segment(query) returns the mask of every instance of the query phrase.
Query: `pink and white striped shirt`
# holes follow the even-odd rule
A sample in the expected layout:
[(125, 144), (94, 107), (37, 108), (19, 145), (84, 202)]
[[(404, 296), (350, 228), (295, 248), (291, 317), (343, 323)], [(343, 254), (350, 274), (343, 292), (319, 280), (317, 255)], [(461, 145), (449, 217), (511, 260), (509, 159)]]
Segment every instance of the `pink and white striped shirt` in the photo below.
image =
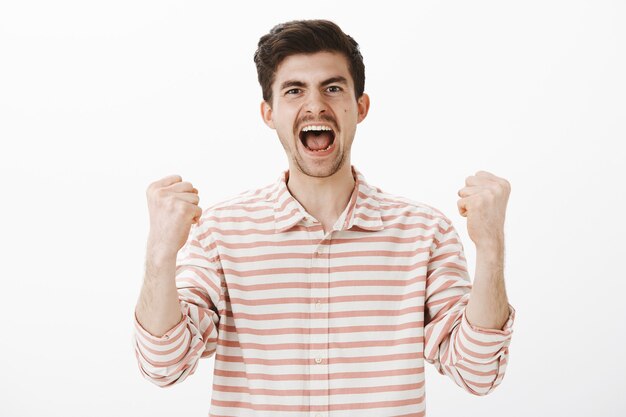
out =
[(356, 182), (350, 201), (330, 232), (325, 234), (321, 223), (311, 216), (286, 188), (289, 171), (284, 171), (275, 183), (259, 189), (247, 191), (204, 210), (199, 225), (193, 225), (186, 245), (177, 254), (176, 281), (183, 319), (160, 338), (148, 333), (135, 318), (134, 347), (141, 375), (162, 388), (181, 382), (196, 370), (199, 359), (216, 355), (209, 416), (245, 416), (335, 417), (351, 415), (366, 417), (425, 416), (424, 360), (472, 394), (483, 395), (492, 391), (502, 380), (505, 372), (515, 312), (511, 305), (509, 318), (503, 329), (481, 329), (470, 324), (464, 315), (471, 287), (461, 241), (450, 220), (433, 207), (386, 193), (367, 183), (361, 173), (351, 166)]

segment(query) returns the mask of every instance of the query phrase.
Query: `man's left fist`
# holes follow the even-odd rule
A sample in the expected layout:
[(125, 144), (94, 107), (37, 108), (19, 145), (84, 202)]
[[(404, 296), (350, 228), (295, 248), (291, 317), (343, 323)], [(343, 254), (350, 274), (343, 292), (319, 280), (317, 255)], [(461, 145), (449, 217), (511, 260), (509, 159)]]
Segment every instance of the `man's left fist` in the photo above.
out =
[(460, 198), (457, 202), (460, 214), (467, 218), (467, 224), (468, 234), (476, 246), (490, 246), (503, 244), (504, 236), (504, 225), (506, 208), (511, 188), (510, 184), (506, 179), (498, 177), (486, 171), (478, 171), (475, 175), (467, 177), (465, 181), (466, 186), (457, 191)]

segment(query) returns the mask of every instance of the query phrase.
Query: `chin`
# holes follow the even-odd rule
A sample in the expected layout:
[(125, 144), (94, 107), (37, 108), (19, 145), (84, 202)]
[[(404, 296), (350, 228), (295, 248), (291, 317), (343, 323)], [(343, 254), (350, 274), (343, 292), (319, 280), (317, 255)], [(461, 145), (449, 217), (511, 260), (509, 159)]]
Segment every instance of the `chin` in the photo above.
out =
[(330, 177), (338, 172), (345, 163), (344, 153), (339, 153), (335, 159), (331, 160), (326, 160), (319, 164), (313, 163), (307, 160), (305, 155), (303, 159), (300, 155), (295, 161), (298, 170), (304, 174), (311, 177), (322, 178)]

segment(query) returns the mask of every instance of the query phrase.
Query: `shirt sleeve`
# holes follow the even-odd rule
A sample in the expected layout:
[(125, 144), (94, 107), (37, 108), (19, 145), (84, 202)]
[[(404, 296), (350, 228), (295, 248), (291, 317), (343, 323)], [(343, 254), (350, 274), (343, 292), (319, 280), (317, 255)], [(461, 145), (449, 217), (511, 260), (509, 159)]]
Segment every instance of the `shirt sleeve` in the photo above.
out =
[(474, 326), (468, 322), (465, 313), (472, 286), (468, 272), (462, 244), (458, 234), (448, 218), (440, 219), (431, 248), (431, 254), (427, 270), (424, 354), (425, 360), (435, 366), (439, 373), (449, 376), (456, 384), (474, 395), (485, 395), (493, 391), (501, 382), (504, 376), (509, 354), (508, 349), (511, 339), (515, 310), (509, 304), (509, 317), (502, 329), (487, 329)]
[(225, 299), (222, 285), (223, 275), (215, 243), (206, 227), (193, 224), (185, 246), (177, 253), (175, 280), (181, 307), (182, 320), (160, 337), (151, 334), (140, 325), (135, 313), (133, 338), (135, 353), (142, 376), (158, 386), (165, 387), (181, 382), (195, 372), (200, 358), (212, 356), (216, 351), (220, 316), (225, 314)]

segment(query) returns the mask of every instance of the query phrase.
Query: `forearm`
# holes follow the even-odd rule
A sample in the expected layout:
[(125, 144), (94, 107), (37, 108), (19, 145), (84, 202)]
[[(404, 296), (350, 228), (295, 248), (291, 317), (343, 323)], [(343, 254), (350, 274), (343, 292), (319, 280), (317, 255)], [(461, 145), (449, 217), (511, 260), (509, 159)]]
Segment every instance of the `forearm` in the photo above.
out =
[(490, 245), (476, 248), (476, 255), (477, 259), (473, 285), (466, 310), (466, 317), (469, 323), (475, 326), (487, 329), (501, 329), (506, 322), (509, 315), (509, 305), (504, 282), (504, 238), (495, 241)]
[(182, 316), (179, 298), (175, 282), (176, 254), (162, 254), (149, 247), (147, 251), (145, 277), (135, 311), (139, 323), (150, 333), (155, 336), (160, 337), (182, 320)]
[[(473, 286), (468, 271), (460, 239), (454, 228), (448, 224), (440, 224), (439, 229), (448, 230), (446, 234), (438, 237), (438, 242), (448, 242), (434, 248), (428, 268), (429, 274), (425, 307), (428, 317), (434, 317), (425, 325), (424, 359), (435, 366), (440, 373), (448, 375), (456, 384), (475, 395), (484, 395), (490, 393), (500, 384), (506, 368), (514, 311), (509, 305), (504, 289), (503, 276), (503, 266), (504, 254), (503, 245), (485, 245), (501, 241), (496, 236), (477, 247), (478, 260)], [(444, 301), (456, 299), (454, 304)]]

